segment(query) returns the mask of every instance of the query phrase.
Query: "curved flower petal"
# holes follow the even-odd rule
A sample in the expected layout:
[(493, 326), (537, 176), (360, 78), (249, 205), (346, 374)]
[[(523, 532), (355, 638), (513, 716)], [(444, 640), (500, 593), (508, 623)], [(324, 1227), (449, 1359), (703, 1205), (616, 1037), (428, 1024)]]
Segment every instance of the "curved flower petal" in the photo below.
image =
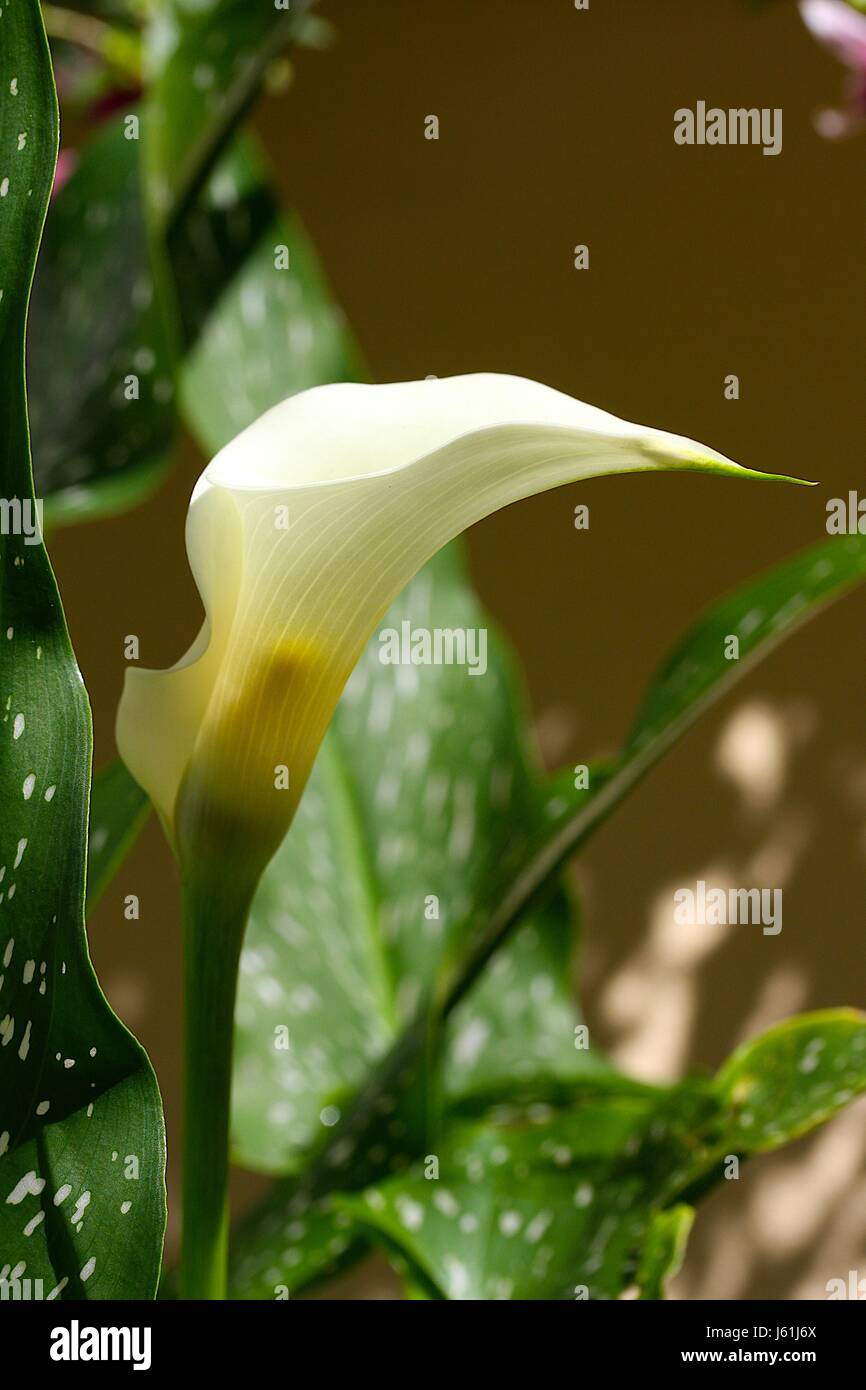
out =
[(193, 493), (187, 524), (187, 550), (206, 611), (205, 624), (187, 655), (170, 671), (129, 670), (118, 715), (117, 736), (121, 755), (157, 807), (182, 864), (229, 855), (257, 877), (287, 829), (340, 693), (376, 623), (395, 596), (433, 553), (472, 523), (516, 500), (567, 482), (602, 474), (675, 468), (758, 477), (689, 439), (628, 423), (530, 380), (500, 375), (474, 375), (380, 386), (343, 384), (320, 387), (293, 397), (271, 410), (224, 448), (205, 470)]

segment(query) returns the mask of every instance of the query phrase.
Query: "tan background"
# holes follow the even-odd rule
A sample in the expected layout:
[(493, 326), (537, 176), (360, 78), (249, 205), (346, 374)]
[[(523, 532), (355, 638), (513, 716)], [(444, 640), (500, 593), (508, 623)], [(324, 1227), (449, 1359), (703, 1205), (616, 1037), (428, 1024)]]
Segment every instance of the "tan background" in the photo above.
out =
[[(439, 0), (435, 3), (324, 1), (339, 37), (331, 52), (300, 54), (290, 94), (264, 103), (258, 119), (283, 190), (307, 223), (377, 381), (489, 369), (531, 375), (617, 413), (704, 439), (745, 464), (820, 480), (812, 492), (694, 477), (613, 479), (546, 495), (489, 519), (470, 536), (477, 587), (522, 656), (548, 761), (581, 762), (618, 744), (657, 661), (705, 605), (738, 582), (823, 534), (825, 500), (862, 483), (865, 138), (829, 146), (812, 131), (812, 111), (838, 97), (842, 70), (815, 46), (787, 0), (755, 10), (736, 0), (593, 0), (587, 13), (562, 0)], [(863, 632), (866, 592), (842, 602), (771, 657), (674, 752), (595, 840), (577, 871), (585, 906), (582, 996), (595, 1037), (641, 1076), (679, 1076), (688, 1065), (716, 1065), (741, 1037), (796, 1009), (866, 1002), (863, 936), (866, 769), (863, 722)], [(866, 1269), (866, 1146), (863, 1105), (778, 1159), (761, 1161), (702, 1208), (679, 1293), (685, 1297), (822, 1296), (827, 1279)], [(122, 636), (139, 633), (144, 664), (169, 664), (187, 647), (200, 616), (182, 550), (183, 513), (200, 461), (188, 445), (172, 480), (150, 504), (125, 518), (60, 534), (51, 543), (76, 647), (93, 701), (98, 765), (113, 756), (112, 722), (122, 675)], [(172, 1160), (179, 1146), (180, 948), (175, 870), (152, 825), (92, 923), (92, 952), (114, 1004), (149, 1048), (166, 1097)], [(775, 939), (744, 926), (686, 946), (669, 924), (671, 888), (730, 874), (736, 883), (785, 884), (785, 930)], [(784, 153), (773, 159), (752, 148), (680, 148), (673, 143), (673, 110), (697, 102), (784, 108)], [(125, 923), (119, 906), (126, 891), (141, 895), (142, 921)], [(590, 532), (572, 530), (575, 502), (590, 504)], [(573, 246), (589, 243), (590, 271), (572, 269)], [(740, 375), (741, 400), (723, 400), (723, 377)], [(424, 116), (440, 116), (439, 143), (423, 139)], [(379, 1274), (362, 1286), (373, 1295), (392, 1288)]]

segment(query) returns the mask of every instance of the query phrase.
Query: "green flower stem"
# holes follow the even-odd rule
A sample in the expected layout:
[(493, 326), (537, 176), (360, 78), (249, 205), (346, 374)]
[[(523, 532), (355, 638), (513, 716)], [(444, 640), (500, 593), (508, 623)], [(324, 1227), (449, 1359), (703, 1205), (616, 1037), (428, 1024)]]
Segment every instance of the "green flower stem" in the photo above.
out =
[(252, 894), (241, 895), (218, 874), (184, 883), (185, 1022), (185, 1113), (182, 1244), (180, 1287), (181, 1298), (217, 1300), (226, 1298), (228, 1226), (229, 1133), (233, 1020), (240, 951)]

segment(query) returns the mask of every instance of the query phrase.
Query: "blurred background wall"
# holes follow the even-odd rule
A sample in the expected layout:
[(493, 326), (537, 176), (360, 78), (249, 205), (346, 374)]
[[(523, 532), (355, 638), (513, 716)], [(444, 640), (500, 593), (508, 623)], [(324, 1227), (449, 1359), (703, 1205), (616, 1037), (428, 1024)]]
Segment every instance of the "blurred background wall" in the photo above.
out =
[[(617, 746), (658, 661), (704, 606), (742, 580), (824, 534), (825, 501), (861, 484), (866, 403), (863, 387), (865, 137), (830, 145), (813, 131), (814, 110), (837, 99), (843, 71), (813, 43), (789, 0), (751, 7), (742, 0), (592, 0), (587, 12), (564, 0), (321, 1), (338, 37), (330, 52), (298, 54), (288, 93), (265, 100), (257, 121), (285, 194), (305, 219), (376, 381), (489, 370), (530, 375), (624, 416), (696, 436), (748, 466), (817, 479), (815, 490), (751, 486), (698, 476), (608, 479), (543, 495), (485, 521), (469, 537), (477, 589), (522, 656), (543, 755), (550, 766), (584, 761)], [(600, 833), (575, 869), (584, 909), (580, 988), (595, 1040), (641, 1077), (662, 1079), (718, 1064), (739, 1040), (795, 1010), (866, 1002), (864, 939), (866, 769), (863, 710), (865, 593), (860, 592), (818, 619), (757, 669), (684, 741)], [(827, 1279), (866, 1272), (866, 1108), (862, 1102), (811, 1139), (752, 1165), (702, 1207), (677, 1293), (686, 1297), (823, 1297)], [(202, 461), (190, 446), (157, 498), (130, 516), (57, 534), (51, 546), (77, 651), (94, 704), (98, 766), (114, 755), (111, 727), (123, 673), (122, 636), (139, 633), (144, 665), (170, 664), (187, 647), (201, 616), (181, 541), (187, 500)], [(179, 1151), (180, 943), (175, 868), (153, 824), (100, 907), (91, 930), (93, 958), (114, 1005), (148, 1047), (166, 1096), (171, 1157)], [(785, 929), (775, 938), (743, 926), (684, 941), (671, 922), (671, 890), (699, 879), (785, 886)], [(784, 108), (784, 149), (775, 159), (754, 148), (677, 147), (672, 113), (697, 102)], [(388, 1297), (396, 1288), (376, 1269), (342, 1290)], [(125, 922), (121, 899), (139, 893), (141, 921)], [(590, 530), (574, 531), (576, 503), (590, 505)], [(589, 245), (590, 269), (573, 269), (575, 244)], [(723, 398), (726, 374), (739, 375), (740, 400)], [(426, 115), (439, 116), (440, 140), (424, 139)], [(260, 1184), (241, 1177), (237, 1199), (248, 1202)]]

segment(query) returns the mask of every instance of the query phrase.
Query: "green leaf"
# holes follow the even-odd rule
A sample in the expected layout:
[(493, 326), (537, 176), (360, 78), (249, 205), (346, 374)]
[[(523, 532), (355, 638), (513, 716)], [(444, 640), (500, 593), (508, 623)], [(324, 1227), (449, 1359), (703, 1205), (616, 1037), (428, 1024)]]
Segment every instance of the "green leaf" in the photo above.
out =
[[(446, 1005), (460, 997), (522, 914), (550, 880), (674, 743), (749, 669), (799, 627), (866, 578), (866, 536), (842, 536), (810, 548), (739, 588), (706, 613), (661, 667), (621, 754), (598, 768), (587, 790), (574, 791), (570, 772), (555, 779), (548, 802), (546, 828), (521, 857), (505, 867), (494, 899), (496, 906), (478, 921), (471, 959), (457, 963), (447, 987)], [(739, 660), (726, 658), (726, 643), (731, 634), (739, 639)]]
[[(859, 537), (839, 537), (807, 551), (746, 586), (711, 610), (696, 626), (661, 670), (621, 756), (598, 768), (588, 792), (576, 792), (560, 778), (546, 805), (544, 830), (527, 836), (525, 844), (499, 842), (499, 857), (506, 866), (500, 874), (491, 862), (483, 890), (463, 906), (476, 912), (476, 934), (467, 938), (463, 920), (458, 950), (449, 954), (450, 967), (439, 1007), (445, 1016), (456, 1008), (477, 979), (482, 989), (496, 990), (481, 974), (486, 961), (501, 948), (515, 922), (539, 897), (566, 856), (580, 846), (643, 775), (713, 700), (726, 690), (746, 668), (790, 632), (866, 576), (866, 539)], [(725, 659), (725, 640), (731, 633), (740, 636), (740, 661)], [(407, 748), (412, 731), (398, 727), (392, 730), (394, 750)], [(363, 1145), (360, 1114), (351, 1118), (354, 1143)], [(362, 803), (376, 793), (369, 783), (362, 790)], [(356, 744), (363, 739), (360, 724), (350, 731)], [(367, 1091), (384, 1104), (384, 1098), (371, 1083)], [(485, 902), (499, 902), (493, 912), (485, 912)], [(420, 949), (419, 942), (411, 941), (412, 951)]]
[[(441, 1262), (426, 1260), (410, 1239), (419, 1202), (429, 1208), (424, 1237), (439, 1224), (447, 1251), (481, 1249), (493, 1239), (500, 1212), (508, 1209), (513, 1194), (507, 1190), (511, 1159), (519, 1169), (519, 1188), (531, 1182), (525, 1160), (537, 1154), (531, 1122), (528, 1139), (516, 1128), (504, 1129), (464, 1122), (452, 1128), (450, 1141), (434, 1154), (440, 1165), (440, 1178), (432, 1181), (408, 1173), (361, 1197), (342, 1194), (315, 1202), (296, 1189), (286, 1209), (270, 1205), (266, 1217), (240, 1231), (233, 1242), (232, 1297), (270, 1298), (276, 1285), (294, 1278), (293, 1291), (303, 1291), (304, 1283), (294, 1272), (302, 1267), (297, 1247), (310, 1241), (312, 1258), (322, 1249), (321, 1228), (307, 1221), (309, 1212), (354, 1239), (348, 1253), (359, 1255), (364, 1234), (374, 1237), (412, 1288), (427, 1297), (443, 1297), (451, 1285), (454, 1264), (447, 1252)], [(643, 1094), (604, 1103), (584, 1098), (562, 1121), (561, 1135), (545, 1151), (544, 1172), (561, 1181), (564, 1161), (580, 1160), (586, 1182), (605, 1173), (628, 1138), (640, 1133), (654, 1093), (646, 1087)], [(570, 1176), (562, 1185), (557, 1199), (574, 1210), (575, 1182)], [(326, 1262), (316, 1266), (316, 1278), (331, 1277)], [(528, 1263), (525, 1244), (516, 1253), (525, 1267)], [(508, 1132), (508, 1157), (504, 1157), (502, 1135)]]
[[(0, 538), (0, 681), (3, 755), (0, 766), (0, 1156), (0, 1274), (42, 1281), (46, 1298), (149, 1298), (156, 1288), (165, 1218), (163, 1175), (164, 1137), (156, 1082), (142, 1049), (115, 1018), (100, 992), (88, 958), (83, 922), (84, 874), (91, 747), (89, 706), (67, 633), (56, 585), (43, 545), (15, 532)], [(24, 377), (25, 319), (35, 259), (52, 180), (57, 146), (57, 114), (49, 56), (37, 0), (15, 0), (4, 6), (0, 60), (0, 347), (0, 489), (6, 501), (33, 502)]]
[(685, 1256), (687, 1244), (695, 1216), (695, 1209), (683, 1203), (669, 1209), (656, 1212), (650, 1218), (640, 1255), (636, 1278), (640, 1298), (646, 1300), (656, 1300), (665, 1298), (668, 1285), (680, 1270)]
[(188, 216), (183, 237), (173, 242), (173, 260), (182, 294), (187, 334), (197, 338), (183, 365), (180, 396), (185, 418), (204, 448), (213, 454), (272, 406), (288, 396), (323, 383), (359, 379), (364, 375), (358, 352), (328, 286), (314, 250), (297, 216), (279, 212), (269, 191), (263, 165), (251, 140), (237, 143), (219, 165), (194, 216)]
[(290, 8), (247, 0), (212, 0), (203, 4), (174, 4), (157, 10), (149, 35), (150, 64), (154, 77), (146, 111), (146, 188), (156, 224), (170, 232), (181, 221), (215, 166), (233, 131), (251, 107), (269, 65), (291, 45), (310, 0), (294, 0)]
[(87, 906), (89, 911), (100, 898), (143, 827), (151, 809), (148, 797), (130, 775), (121, 761), (117, 760), (92, 778), (87, 880)]
[[(177, 289), (183, 339), (187, 348), (194, 345), (213, 311), (250, 254), (260, 246), (264, 233), (277, 217), (275, 199), (254, 136), (245, 132), (235, 137), (174, 232), (171, 245), (172, 270)], [(205, 431), (199, 441), (204, 449), (213, 449), (213, 441)], [(232, 363), (232, 371), (243, 365)]]
[(866, 1016), (840, 1010), (803, 1016), (780, 1025), (736, 1052), (711, 1083), (693, 1079), (654, 1095), (578, 1099), (558, 1110), (501, 1108), (480, 1125), (453, 1124), (436, 1153), (438, 1169), (432, 1170), (429, 1156), (410, 1171), (360, 1193), (333, 1196), (332, 1207), (343, 1210), (378, 1243), (451, 1299), (619, 1297), (634, 1286), (643, 1298), (663, 1297), (665, 1283), (681, 1265), (693, 1213), (682, 1197), (720, 1182), (732, 1157), (759, 1153), (786, 1143), (818, 1125), (866, 1090)]
[(257, 1231), (255, 1243), (245, 1245), (242, 1238), (235, 1242), (233, 1268), (228, 1295), (233, 1299), (244, 1300), (280, 1299), (310, 1291), (356, 1261), (366, 1248), (364, 1239), (348, 1213), (326, 1201), (311, 1201), (299, 1196), (289, 1206), (287, 1212), (269, 1223), (262, 1231)]
[(580, 1083), (595, 1089), (616, 1089), (621, 1082), (599, 1050), (589, 1047), (569, 982), (575, 941), (575, 912), (566, 893), (560, 890), (547, 903), (537, 906), (449, 1015), (442, 1063), (444, 1092), (451, 1106), (470, 1114), (499, 1097), (505, 1100), (550, 1099)]
[[(485, 678), (473, 679), (464, 665), (409, 667), (382, 664), (375, 636), (349, 683), (291, 830), (266, 874), (254, 904), (242, 958), (235, 1047), (234, 1130), (238, 1155), (247, 1166), (295, 1172), (327, 1135), (330, 1124), (430, 991), (444, 956), (460, 951), (467, 920), (486, 897), (508, 846), (528, 838), (541, 812), (540, 786), (527, 753), (510, 660), (495, 634), (489, 633)], [(571, 944), (568, 905), (558, 896), (539, 910), (501, 957), (492, 978), (461, 1003), (445, 1039), (445, 1077), (450, 1095), (485, 1094), (537, 1077), (569, 1083), (581, 1076), (607, 1075), (604, 1065), (575, 1044), (576, 1015), (567, 981)], [(466, 585), (456, 548), (439, 554), (410, 584), (383, 620), (383, 630), (410, 626), (487, 629), (484, 613)], [(399, 1139), (399, 1116), (387, 1120)]]
[[(165, 319), (166, 297), (155, 284), (141, 198), (140, 141), (125, 138), (125, 116), (84, 145), (78, 169), (51, 204), (35, 287), (29, 355), (33, 448), (38, 490), (52, 524), (94, 519), (138, 505), (157, 487), (169, 465), (177, 431), (174, 368)], [(189, 355), (181, 365), (184, 414), (205, 452), (212, 453), (278, 400), (310, 386), (360, 376), (359, 357), (298, 218), (278, 212), (256, 144), (245, 136), (234, 141), (174, 229), (169, 244), (179, 335)]]
[(233, 1127), (236, 1152), (243, 1165), (276, 1171), (296, 1168), (322, 1128), (321, 1113), (361, 1081), (372, 1059), (381, 1055), (394, 1035), (387, 1009), (391, 994), (351, 831), (344, 835), (348, 806), (334, 740), (327, 740), (291, 831), (260, 886), (245, 939), (239, 983), (234, 1056)]
[[(212, 310), (199, 338), (182, 367), (181, 390), (182, 413), (205, 448), (213, 453), (280, 400), (323, 382), (356, 381), (365, 374), (340, 310), (335, 305), (312, 245), (296, 215), (278, 213), (272, 205), (258, 240)], [(221, 219), (228, 223), (233, 212), (241, 228), (246, 229), (245, 214), (251, 203), (259, 216), (268, 208), (261, 183), (244, 194), (234, 166), (221, 167), (211, 186), (211, 196), (224, 200)], [(216, 238), (202, 238), (198, 242), (213, 246)], [(175, 246), (175, 264), (183, 255)]]
[(172, 364), (151, 270), (139, 188), (138, 141), (125, 139), (122, 117), (84, 146), (79, 167), (51, 204), (35, 287), (29, 344), (29, 370), (34, 467), (39, 495), (47, 498), (47, 515), (50, 521), (84, 520), (111, 514), (139, 503), (158, 483), (168, 463), (176, 426)]
[[(452, 963), (448, 988), (438, 995), (437, 1011), (443, 1017), (455, 1011), (473, 986), (480, 990), (496, 989), (484, 969), (491, 956), (501, 953), (514, 924), (541, 895), (549, 879), (567, 855), (582, 844), (650, 768), (711, 702), (727, 689), (739, 673), (830, 602), (862, 581), (866, 573), (866, 539), (846, 536), (814, 547), (742, 588), (706, 614), (663, 667), (620, 757), (594, 767), (589, 791), (574, 792), (571, 774), (557, 778), (547, 798), (545, 831), (522, 856), (521, 874), (508, 867), (495, 912), (481, 916), (471, 953)], [(306, 1188), (320, 1198), (348, 1178), (335, 1159), (350, 1151), (352, 1182), (376, 1158), (383, 1169), (395, 1155), (394, 1141), (388, 1138), (380, 1115), (398, 1106), (401, 1090), (412, 1084), (429, 1030), (423, 1011), (366, 1078), (354, 1102), (341, 1098), (342, 1114), (330, 1147), (305, 1175)], [(287, 1203), (295, 1198), (295, 1184), (279, 1185), (260, 1211), (247, 1219), (241, 1237), (247, 1249), (255, 1247), (261, 1222), (278, 1229)], [(724, 638), (731, 633), (740, 634), (740, 663), (724, 660)], [(613, 1091), (617, 1080), (607, 1075), (602, 1084)]]
[(397, 1250), (422, 1279), (430, 1280), (445, 1298), (460, 1300), (539, 1299), (581, 1296), (580, 1285), (593, 1297), (615, 1297), (633, 1280), (636, 1248), (648, 1220), (652, 1185), (643, 1181), (635, 1163), (615, 1186), (611, 1180), (626, 1145), (637, 1146), (651, 1114), (650, 1100), (591, 1099), (551, 1118), (549, 1114), (534, 1121), (528, 1113), (515, 1114), (502, 1124), (456, 1125), (437, 1150), (438, 1176), (425, 1177), (423, 1167), (357, 1194), (332, 1199), (392, 1254)]
[(850, 1010), (829, 1010), (799, 1017), (781, 1024), (737, 1050), (720, 1071), (716, 1082), (728, 1110), (728, 1135), (731, 1146), (752, 1153), (768, 1151), (802, 1135), (832, 1116), (863, 1090), (866, 1073), (866, 1026), (863, 1014)]

